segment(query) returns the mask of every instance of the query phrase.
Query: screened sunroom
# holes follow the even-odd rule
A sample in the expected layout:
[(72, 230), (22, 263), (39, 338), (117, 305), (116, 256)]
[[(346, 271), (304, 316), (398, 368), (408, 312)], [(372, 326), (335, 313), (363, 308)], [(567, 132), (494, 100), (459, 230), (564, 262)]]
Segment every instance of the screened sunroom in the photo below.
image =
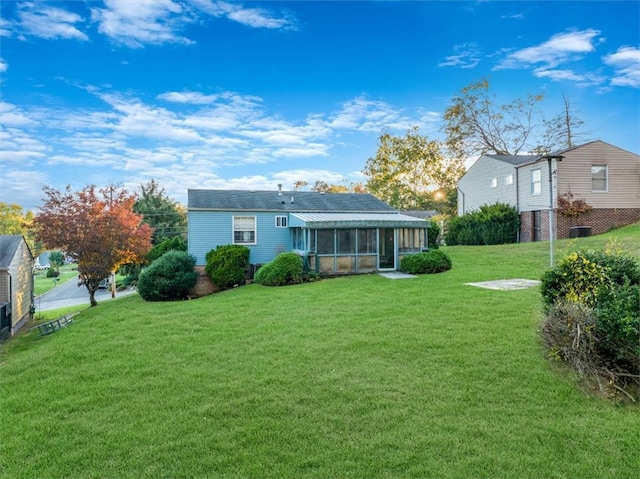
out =
[(293, 250), (305, 258), (306, 266), (322, 275), (361, 273), (398, 269), (401, 258), (405, 255), (427, 250), (429, 221), (397, 213), (290, 213), (289, 227), (292, 233)]

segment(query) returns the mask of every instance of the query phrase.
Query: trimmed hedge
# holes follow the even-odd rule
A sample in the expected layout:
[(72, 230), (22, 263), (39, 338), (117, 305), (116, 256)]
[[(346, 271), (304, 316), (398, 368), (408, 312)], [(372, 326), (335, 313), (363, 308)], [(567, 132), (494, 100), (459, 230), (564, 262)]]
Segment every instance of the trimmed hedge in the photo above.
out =
[(401, 259), (400, 266), (400, 270), (409, 274), (431, 274), (443, 272), (451, 269), (452, 263), (449, 257), (442, 251), (438, 249), (420, 253), (405, 256)]
[(249, 264), (250, 250), (245, 245), (220, 245), (214, 250), (209, 251), (206, 255), (206, 262), (205, 271), (216, 286), (222, 290), (228, 289), (245, 284), (246, 271)]
[(141, 271), (138, 280), (137, 289), (143, 299), (147, 301), (170, 301), (186, 299), (189, 291), (196, 284), (197, 274), (194, 270), (195, 258), (186, 252), (170, 250), (147, 267)]
[(493, 245), (517, 242), (520, 220), (517, 209), (511, 205), (500, 203), (496, 203), (492, 205), (482, 205), (478, 211), (452, 218), (449, 222), (445, 240), (447, 245)]
[(263, 265), (256, 273), (254, 280), (257, 283), (266, 286), (282, 286), (297, 283), (301, 283), (303, 278), (303, 262), (300, 256), (291, 252), (286, 252), (280, 254), (272, 261)]

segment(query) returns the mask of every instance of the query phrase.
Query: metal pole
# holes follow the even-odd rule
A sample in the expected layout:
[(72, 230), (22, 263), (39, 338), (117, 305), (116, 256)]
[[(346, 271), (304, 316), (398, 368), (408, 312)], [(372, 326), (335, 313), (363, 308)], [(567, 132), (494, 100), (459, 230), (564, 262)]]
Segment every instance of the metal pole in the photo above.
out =
[(553, 218), (553, 186), (552, 163), (552, 157), (547, 158), (548, 163), (549, 183), (549, 230), (550, 258), (550, 265), (552, 269), (554, 265), (554, 249)]

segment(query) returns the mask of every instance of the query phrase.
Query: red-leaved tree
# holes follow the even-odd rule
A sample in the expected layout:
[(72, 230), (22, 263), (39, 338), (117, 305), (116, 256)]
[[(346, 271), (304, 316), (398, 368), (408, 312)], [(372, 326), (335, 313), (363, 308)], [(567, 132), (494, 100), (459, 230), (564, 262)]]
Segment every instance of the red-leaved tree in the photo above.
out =
[(38, 237), (49, 249), (60, 249), (77, 262), (80, 281), (85, 284), (89, 292), (91, 306), (98, 305), (94, 296), (101, 281), (123, 264), (143, 262), (146, 254), (151, 248), (152, 228), (142, 222), (143, 216), (132, 212), (136, 196), (130, 194), (124, 189), (113, 187), (99, 189), (91, 185), (74, 193), (68, 185), (63, 192), (47, 186), (44, 190), (46, 196), (44, 204), (34, 219)]

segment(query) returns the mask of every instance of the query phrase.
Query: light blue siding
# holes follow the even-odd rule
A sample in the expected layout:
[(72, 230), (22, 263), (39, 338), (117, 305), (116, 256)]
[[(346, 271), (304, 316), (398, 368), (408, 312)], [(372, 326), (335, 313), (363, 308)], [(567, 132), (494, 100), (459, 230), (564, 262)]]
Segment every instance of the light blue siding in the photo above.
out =
[(275, 228), (276, 216), (288, 216), (287, 214), (277, 213), (244, 211), (235, 213), (229, 212), (203, 211), (188, 211), (188, 245), (189, 253), (195, 257), (197, 265), (206, 265), (206, 253), (218, 246), (223, 245), (233, 244), (233, 216), (256, 216), (256, 245), (245, 245), (251, 250), (250, 263), (265, 263), (274, 259), (277, 254), (284, 251), (292, 251), (292, 237), (290, 228)]

